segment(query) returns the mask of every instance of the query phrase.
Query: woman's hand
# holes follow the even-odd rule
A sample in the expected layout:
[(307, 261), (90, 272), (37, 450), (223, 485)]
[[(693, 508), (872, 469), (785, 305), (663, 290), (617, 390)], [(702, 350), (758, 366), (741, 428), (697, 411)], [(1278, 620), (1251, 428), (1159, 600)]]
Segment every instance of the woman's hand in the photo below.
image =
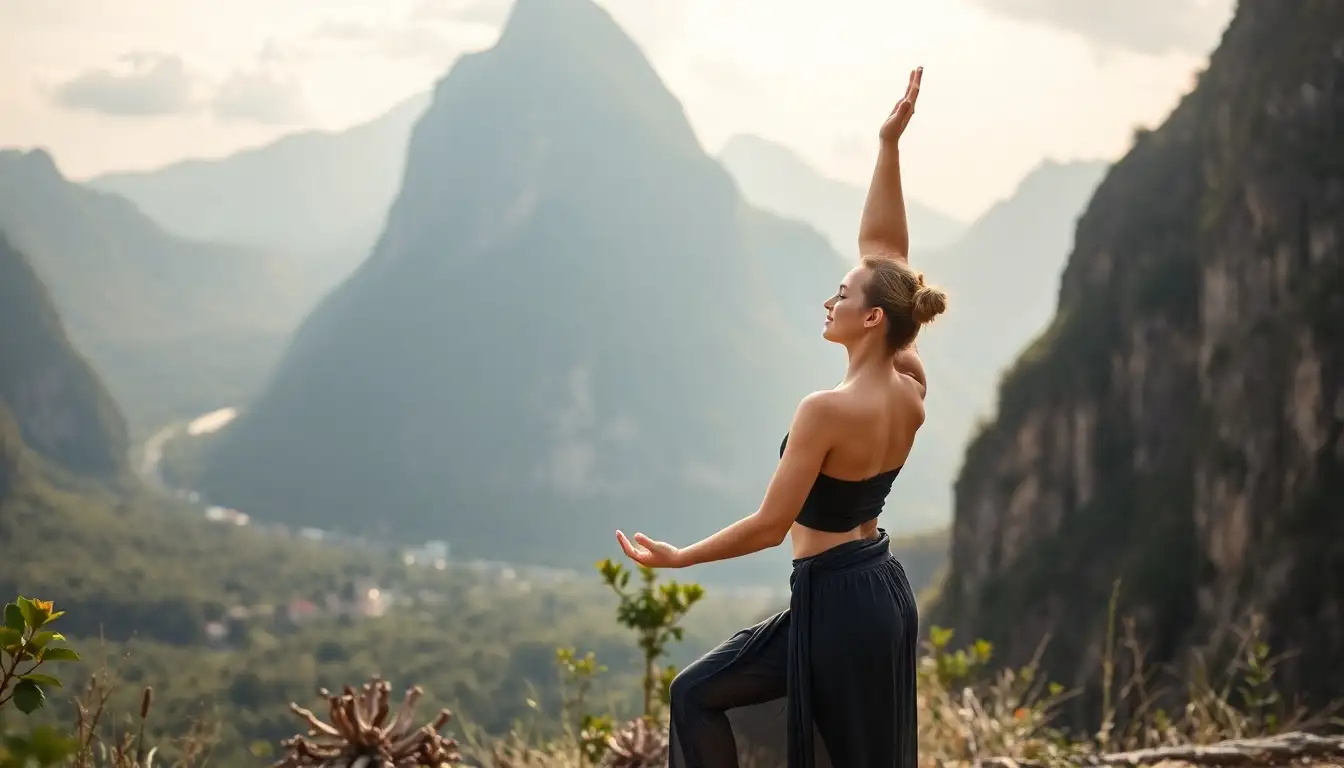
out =
[(860, 221), (858, 242), (860, 255), (890, 258), (902, 261), (908, 261), (910, 243), (900, 171), (898, 143), (914, 113), (922, 78), (922, 67), (917, 67), (911, 74), (905, 95), (892, 111), (879, 130), (879, 148), (878, 157)]
[(619, 543), (627, 556), (639, 564), (653, 568), (678, 568), (683, 566), (681, 552), (678, 548), (665, 542), (655, 541), (641, 533), (634, 534), (635, 543), (631, 542), (619, 529), (616, 534)]
[(880, 140), (884, 143), (896, 145), (914, 114), (916, 102), (919, 94), (923, 68), (919, 67), (912, 71), (910, 77), (906, 91), (902, 99), (893, 109), (889, 116), (880, 128), (879, 135)]

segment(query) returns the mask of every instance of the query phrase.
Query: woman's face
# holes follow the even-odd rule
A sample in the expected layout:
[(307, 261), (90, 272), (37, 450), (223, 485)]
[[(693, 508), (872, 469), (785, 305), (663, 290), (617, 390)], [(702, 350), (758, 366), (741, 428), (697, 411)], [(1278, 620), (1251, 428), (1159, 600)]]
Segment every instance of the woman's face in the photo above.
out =
[(867, 280), (867, 271), (865, 267), (859, 266), (851, 270), (842, 281), (835, 294), (823, 304), (827, 312), (823, 333), (823, 338), (836, 343), (844, 344), (859, 339), (870, 328), (880, 323), (880, 311), (868, 306), (863, 294), (863, 288)]

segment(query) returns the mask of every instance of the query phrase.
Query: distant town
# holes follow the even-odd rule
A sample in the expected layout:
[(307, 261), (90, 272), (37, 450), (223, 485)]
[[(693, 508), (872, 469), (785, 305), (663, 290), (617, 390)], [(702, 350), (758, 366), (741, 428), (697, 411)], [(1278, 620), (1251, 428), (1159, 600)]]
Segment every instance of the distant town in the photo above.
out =
[[(433, 540), (414, 547), (400, 547), (364, 536), (350, 535), (308, 526), (295, 528), (281, 523), (256, 521), (243, 511), (211, 503), (196, 491), (169, 487), (162, 473), (163, 448), (172, 438), (195, 438), (221, 429), (237, 417), (237, 409), (229, 407), (209, 412), (187, 422), (165, 427), (144, 443), (140, 466), (141, 475), (154, 486), (201, 511), (206, 520), (219, 525), (246, 527), (277, 537), (303, 540), (320, 545), (365, 552), (373, 557), (398, 557), (405, 565), (470, 574), (481, 587), (525, 593), (535, 588), (595, 579), (593, 574), (574, 570), (479, 559), (453, 560), (449, 541)], [(381, 617), (397, 606), (430, 607), (444, 598), (430, 589), (406, 593), (391, 585), (381, 584), (369, 579), (357, 579), (317, 600), (295, 597), (276, 605), (231, 606), (221, 618), (207, 622), (204, 630), (210, 642), (223, 649), (241, 644), (249, 627), (263, 625), (274, 631), (291, 631), (314, 620), (339, 618), (364, 619)], [(787, 600), (787, 590), (762, 587), (715, 588), (738, 599), (767, 603)]]

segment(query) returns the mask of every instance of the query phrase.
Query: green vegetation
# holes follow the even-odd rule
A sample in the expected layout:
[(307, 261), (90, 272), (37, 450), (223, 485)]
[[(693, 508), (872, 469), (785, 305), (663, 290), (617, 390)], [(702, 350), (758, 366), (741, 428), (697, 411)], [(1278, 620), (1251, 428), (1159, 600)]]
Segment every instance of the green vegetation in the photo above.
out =
[[(380, 673), (395, 686), (424, 686), (427, 706), (452, 708), (459, 732), (493, 748), (510, 732), (531, 743), (595, 757), (620, 722), (644, 712), (658, 717), (672, 673), (751, 619), (774, 609), (783, 598), (704, 593), (698, 585), (660, 582), (610, 562), (600, 563), (601, 581), (451, 563), (444, 569), (406, 565), (393, 553), (321, 545), (278, 531), (205, 522), (197, 509), (148, 493), (78, 480), (25, 452), (25, 468), (0, 504), (0, 556), (8, 565), (0, 575), (0, 590), (27, 595), (61, 595), (61, 628), (87, 656), (74, 666), (71, 679), (101, 679), (110, 712), (134, 712), (143, 686), (154, 687), (155, 712), (145, 736), (166, 760), (203, 747), (195, 740), (209, 737), (212, 759), (231, 765), (266, 755), (295, 729), (284, 708), (292, 700), (307, 705), (313, 692)], [(34, 722), (48, 727), (70, 722), (70, 708), (55, 700)], [(945, 545), (945, 539), (933, 533), (927, 541)]]
[(79, 655), (70, 648), (60, 644), (67, 639), (61, 634), (46, 628), (65, 612), (55, 611), (52, 601), (32, 600), (20, 596), (17, 601), (4, 605), (3, 624), (0, 629), (0, 708), (9, 703), (24, 714), (31, 714), (45, 705), (49, 689), (61, 687), (62, 681), (48, 673), (53, 664), (80, 661)]
[(607, 585), (615, 591), (620, 600), (617, 615), (619, 623), (637, 632), (639, 650), (643, 657), (642, 713), (646, 718), (657, 715), (656, 704), (667, 705), (670, 685), (678, 670), (673, 664), (659, 670), (658, 660), (667, 655), (670, 642), (683, 639), (684, 631), (679, 622), (704, 595), (704, 589), (695, 583), (685, 585), (672, 582), (656, 586), (656, 571), (644, 566), (637, 566), (642, 585), (632, 593), (627, 591), (631, 574), (625, 567), (610, 560), (603, 560), (598, 565), (598, 569)]
[[(91, 673), (71, 709), (50, 707), (20, 728), (6, 719), (0, 727), (0, 766), (149, 768), (156, 756), (175, 766), (250, 764), (283, 747), (285, 764), (295, 768), (344, 754), (348, 762), (365, 753), (425, 754), (414, 765), (456, 764), (460, 741), (463, 753), (495, 768), (526, 765), (547, 768), (656, 765), (667, 758), (664, 711), (593, 714), (586, 695), (594, 680), (608, 671), (591, 652), (581, 657), (564, 647), (552, 651), (565, 693), (557, 702), (529, 701), (530, 717), (484, 733), (452, 718), (448, 739), (438, 735), (451, 720), (447, 709), (413, 740), (395, 738), (414, 733), (412, 706), (421, 701), (439, 707), (442, 693), (424, 684), (437, 670), (398, 665), (396, 682), (377, 676), (358, 690), (333, 680), (324, 686), (345, 692), (324, 695), (333, 714), (327, 725), (302, 706), (293, 710), (300, 722), (285, 716), (281, 696), (205, 711), (162, 696), (161, 685), (198, 672), (165, 647), (151, 650), (164, 655), (152, 681), (122, 679), (140, 686), (134, 696), (105, 669)], [(1199, 745), (1322, 727), (1327, 720), (1288, 703), (1275, 683), (1277, 660), (1261, 637), (1259, 621), (1249, 623), (1230, 665), (1220, 675), (1204, 674), (1182, 681), (1173, 709), (1157, 675), (1147, 667), (1131, 621), (1118, 631), (1113, 598), (1100, 673), (1104, 687), (1103, 706), (1085, 731), (1058, 726), (1057, 714), (1074, 693), (1044, 677), (1036, 661), (1017, 669), (994, 669), (992, 644), (983, 640), (956, 649), (951, 630), (932, 626), (919, 666), (921, 759), (931, 765), (964, 766), (981, 757), (1005, 756), (1043, 766), (1077, 765), (1096, 753), (1160, 749), (1173, 758), (1196, 753)], [(47, 671), (52, 664), (80, 659), (48, 625), (63, 614), (49, 601), (21, 598), (5, 607), (0, 663), (0, 716), (9, 704), (27, 716), (36, 713), (64, 681)], [(639, 646), (652, 636), (670, 639), (699, 587), (659, 583), (647, 576), (640, 589), (624, 598), (616, 611), (617, 621), (633, 629)], [(1304, 754), (1344, 754), (1344, 740), (1291, 735), (1247, 750), (1297, 749)], [(298, 648), (271, 647), (268, 654), (292, 665), (306, 658)], [(391, 693), (398, 685), (408, 688), (405, 710), (392, 715)], [(609, 587), (620, 586), (623, 572), (607, 563), (598, 567)], [(1130, 765), (1157, 761), (1163, 754), (1131, 752)], [(170, 723), (147, 722), (154, 703)], [(326, 627), (327, 643), (340, 637), (341, 627)], [(385, 720), (392, 739), (373, 734)], [(645, 687), (657, 670), (645, 663)], [(250, 663), (241, 674), (238, 679), (253, 679)], [(300, 725), (310, 735), (288, 738)]]
[[(284, 705), (381, 670), (398, 686), (416, 682), (431, 692), (426, 703), (453, 708), (463, 726), (498, 737), (523, 721), (536, 721), (538, 734), (557, 735), (568, 689), (556, 675), (556, 647), (566, 647), (572, 673), (592, 672), (583, 705), (624, 717), (642, 710), (640, 690), (659, 692), (667, 664), (681, 664), (737, 629), (744, 615), (769, 609), (770, 601), (736, 596), (700, 600), (697, 587), (644, 583), (624, 597), (631, 619), (648, 632), (644, 651), (610, 617), (623, 601), (608, 587), (554, 573), (452, 564), (443, 570), (403, 564), (396, 553), (322, 545), (283, 532), (205, 522), (194, 508), (150, 494), (81, 481), (22, 450), (23, 468), (0, 501), (0, 590), (18, 594), (62, 595), (62, 630), (83, 648), (100, 651), (75, 667), (85, 678), (110, 665), (127, 686), (154, 686), (158, 716), (148, 732), (156, 741), (183, 734), (209, 721), (218, 760), (240, 760), (262, 744), (273, 745), (291, 732)], [(135, 694), (122, 688), (109, 701), (119, 712), (133, 709)], [(599, 741), (611, 726), (595, 720), (582, 724)], [(71, 715), (54, 706), (41, 722), (58, 724)], [(612, 671), (598, 675), (590, 652)]]

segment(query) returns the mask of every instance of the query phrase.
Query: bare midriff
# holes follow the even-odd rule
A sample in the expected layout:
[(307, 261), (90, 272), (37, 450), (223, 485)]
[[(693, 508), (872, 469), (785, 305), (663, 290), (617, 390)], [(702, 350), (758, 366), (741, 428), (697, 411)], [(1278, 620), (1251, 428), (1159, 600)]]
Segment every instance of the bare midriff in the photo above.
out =
[(794, 559), (810, 557), (842, 544), (863, 539), (877, 537), (877, 521), (874, 520), (844, 532), (829, 532), (812, 529), (796, 523), (792, 525), (789, 535)]

